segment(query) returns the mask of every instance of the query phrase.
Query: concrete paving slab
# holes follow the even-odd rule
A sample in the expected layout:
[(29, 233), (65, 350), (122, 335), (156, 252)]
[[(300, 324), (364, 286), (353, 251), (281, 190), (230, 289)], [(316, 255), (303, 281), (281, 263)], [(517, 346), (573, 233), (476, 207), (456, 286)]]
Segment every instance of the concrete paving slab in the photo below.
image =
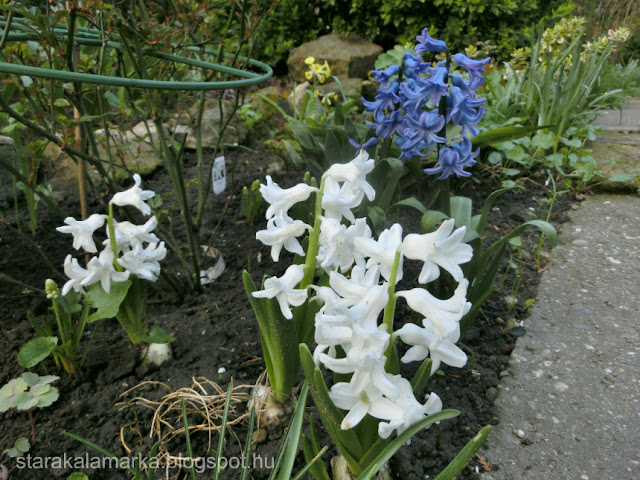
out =
[(604, 110), (600, 116), (594, 122), (595, 125), (600, 127), (604, 131), (619, 131), (640, 132), (640, 98), (636, 98), (630, 97), (628, 103), (621, 111), (618, 109), (610, 109)]
[(640, 480), (640, 258), (640, 197), (603, 195), (587, 199), (577, 211), (571, 213), (572, 222), (563, 226), (560, 245), (553, 250), (551, 263), (542, 276), (537, 299), (525, 324), (528, 334), (518, 340), (509, 365), (509, 376), (503, 378), (497, 403), (500, 410), (500, 424), (495, 427), (483, 452), (490, 465), (498, 465), (499, 469), (483, 475), (483, 480), (556, 480), (567, 479), (590, 480)]

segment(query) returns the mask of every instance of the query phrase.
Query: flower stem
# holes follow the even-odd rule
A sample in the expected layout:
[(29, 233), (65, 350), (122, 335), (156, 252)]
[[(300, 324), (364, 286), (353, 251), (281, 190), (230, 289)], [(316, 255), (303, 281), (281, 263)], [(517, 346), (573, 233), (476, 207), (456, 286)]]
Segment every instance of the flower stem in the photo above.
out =
[[(393, 325), (395, 314), (395, 310), (397, 298), (395, 294), (395, 289), (397, 276), (400, 260), (402, 254), (400, 248), (398, 248), (395, 255), (394, 262), (389, 280), (388, 289), (388, 296), (389, 298), (384, 310), (383, 321), (389, 335), (393, 335)], [(385, 370), (388, 372), (397, 373), (398, 367), (397, 355), (394, 349), (393, 337), (392, 337), (385, 352), (386, 361), (385, 366)]]
[(109, 233), (110, 241), (110, 247), (114, 255), (113, 265), (116, 270), (117, 271), (122, 273), (123, 269), (117, 261), (118, 258), (117, 245), (114, 225), (113, 222), (113, 204), (109, 202), (108, 209), (108, 214), (107, 221)]
[(306, 256), (304, 270), (304, 275), (300, 285), (301, 290), (305, 288), (313, 282), (317, 261), (317, 257), (319, 249), (319, 239), (322, 210), (322, 199), (325, 182), (325, 178), (322, 177), (319, 189), (316, 195), (316, 199), (314, 215), (314, 225), (309, 237), (309, 243)]

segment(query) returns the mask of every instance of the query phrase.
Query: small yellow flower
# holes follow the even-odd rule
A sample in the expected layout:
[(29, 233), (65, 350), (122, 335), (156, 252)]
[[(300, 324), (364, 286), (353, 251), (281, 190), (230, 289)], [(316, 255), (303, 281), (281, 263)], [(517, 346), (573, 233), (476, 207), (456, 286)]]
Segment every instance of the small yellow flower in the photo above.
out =
[(315, 58), (311, 56), (309, 56), (304, 60), (305, 64), (310, 65), (311, 65), (315, 62)]
[(313, 73), (311, 71), (307, 71), (306, 73), (305, 71), (305, 78), (310, 81), (311, 81), (313, 77)]
[(317, 74), (319, 74), (322, 72), (322, 68), (321, 65), (317, 64), (314, 63), (311, 67), (311, 71)]
[(319, 90), (315, 89), (314, 92), (314, 96), (317, 97), (319, 96)]
[(324, 83), (326, 79), (324, 75), (319, 75), (318, 79), (320, 84), (323, 84)]

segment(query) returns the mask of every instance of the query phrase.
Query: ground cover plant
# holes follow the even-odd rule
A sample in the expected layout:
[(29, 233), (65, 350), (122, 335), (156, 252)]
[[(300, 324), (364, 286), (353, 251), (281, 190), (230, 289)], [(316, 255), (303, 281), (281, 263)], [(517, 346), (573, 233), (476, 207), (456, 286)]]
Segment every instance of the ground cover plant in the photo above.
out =
[[(396, 478), (475, 478), (478, 471), (492, 469), (477, 453), (498, 413), (492, 405), (515, 338), (525, 332), (521, 322), (533, 298), (547, 237), (553, 245), (556, 224), (575, 197), (570, 193), (560, 196), (553, 178), (523, 191), (477, 175), (477, 135), (485, 104), (478, 94), (490, 59), (474, 60), (460, 53), (451, 56), (445, 43), (422, 30), (413, 51), (402, 54), (400, 64), (371, 72), (380, 85), (377, 97), (363, 102), (367, 112), (361, 118), (345, 96), (315, 96), (315, 84), (304, 94), (306, 107), (287, 119), (309, 140), (328, 130), (314, 146), (326, 166), (299, 158), (313, 173), (286, 170), (257, 138), (251, 150), (227, 146), (228, 183), (200, 204), (202, 192), (211, 188), (215, 173), (203, 175), (205, 153), (214, 167), (223, 140), (208, 150), (198, 142), (190, 149), (185, 137), (159, 141), (164, 168), (142, 175), (108, 175), (95, 183), (84, 220), (76, 220), (79, 206), (74, 200), (54, 203), (58, 209), (33, 209), (33, 200), (19, 195), (1, 211), (0, 242), (7, 253), (0, 261), (7, 294), (2, 297), (7, 333), (0, 340), (3, 361), (0, 371), (4, 407), (2, 448), (13, 454), (3, 458), (9, 478), (238, 478), (331, 478), (374, 478), (378, 473)], [(87, 453), (94, 458), (123, 457), (113, 468), (40, 464), (41, 459)], [(216, 250), (223, 273), (203, 283), (199, 265)], [(31, 445), (25, 445), (24, 411), (41, 405)], [(174, 339), (161, 364), (148, 361), (157, 349), (138, 344), (168, 340)], [(36, 122), (9, 106), (7, 123), (19, 132), (21, 120), (30, 127)], [(311, 82), (330, 76), (330, 65), (309, 60)], [(223, 18), (249, 21), (255, 13), (246, 2)], [(43, 402), (14, 403), (29, 385), (45, 397)], [(155, 93), (124, 92), (141, 100), (139, 114), (144, 112)], [(19, 366), (44, 374), (68, 371), (51, 387), (54, 376), (27, 372), (17, 379)], [(55, 108), (72, 116), (73, 94)], [(192, 234), (200, 228), (211, 238), (205, 245)], [(35, 175), (26, 190), (40, 197)], [(27, 170), (12, 167), (17, 181), (24, 181)], [(99, 126), (86, 117), (80, 123), (85, 130)], [(79, 256), (69, 256), (70, 233)], [(202, 107), (205, 96), (190, 99)], [(173, 230), (175, 216), (185, 221)]]

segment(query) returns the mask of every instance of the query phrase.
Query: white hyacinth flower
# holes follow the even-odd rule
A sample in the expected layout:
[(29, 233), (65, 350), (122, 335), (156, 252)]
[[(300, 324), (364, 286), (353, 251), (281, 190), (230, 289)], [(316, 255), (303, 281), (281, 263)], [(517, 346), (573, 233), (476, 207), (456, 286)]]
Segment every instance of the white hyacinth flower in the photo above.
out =
[(462, 318), (469, 310), (471, 306), (470, 302), (466, 302), (466, 294), (469, 280), (463, 279), (455, 290), (454, 294), (451, 298), (444, 300), (439, 299), (435, 297), (425, 289), (421, 288), (416, 288), (406, 291), (400, 291), (396, 293), (396, 296), (405, 298), (410, 308), (419, 313), (432, 323), (441, 325), (447, 335), (459, 330), (459, 322)]
[(364, 150), (360, 150), (359, 154), (350, 162), (346, 164), (334, 164), (325, 172), (323, 176), (336, 182), (343, 182), (349, 186), (353, 192), (363, 192), (371, 202), (375, 197), (375, 191), (371, 185), (366, 181), (366, 175), (372, 171), (375, 165), (375, 161), (369, 158), (368, 153)]
[(325, 218), (333, 218), (339, 221), (344, 217), (351, 223), (355, 223), (355, 216), (351, 210), (361, 204), (365, 193), (361, 191), (354, 191), (349, 184), (341, 185), (329, 177), (325, 181), (322, 199), (322, 206)]
[(466, 230), (464, 226), (457, 229), (451, 233), (454, 227), (454, 219), (448, 219), (435, 232), (424, 234), (410, 234), (406, 236), (402, 244), (402, 252), (408, 258), (425, 262), (419, 277), (419, 282), (425, 284), (438, 278), (440, 274), (439, 266), (451, 274), (455, 281), (461, 281), (464, 276), (459, 264), (465, 263), (471, 260), (474, 251), (471, 246), (462, 242)]
[(128, 272), (142, 279), (154, 282), (158, 279), (161, 269), (159, 262), (165, 258), (167, 251), (163, 242), (158, 243), (153, 243), (144, 248), (141, 243), (135, 243), (132, 250), (126, 253), (121, 257), (116, 261)]
[(354, 262), (358, 264), (364, 264), (364, 256), (354, 246), (354, 242), (357, 238), (362, 237), (366, 238), (371, 237), (371, 231), (364, 218), (357, 219), (354, 224), (348, 227), (340, 223), (339, 220), (331, 218), (323, 218), (320, 228), (320, 241), (322, 248), (318, 257), (321, 266), (325, 271), (339, 269), (345, 273), (352, 266)]
[(395, 421), (402, 419), (402, 409), (394, 402), (401, 394), (392, 382), (390, 377), (384, 369), (384, 357), (380, 359), (370, 355), (362, 363), (349, 382), (340, 382), (333, 385), (330, 390), (329, 395), (331, 399), (338, 408), (350, 410), (341, 423), (342, 430), (347, 430), (356, 426), (362, 419), (367, 414), (379, 419)]
[(132, 246), (136, 244), (145, 242), (150, 244), (159, 243), (160, 241), (158, 237), (153, 232), (158, 224), (157, 217), (152, 216), (142, 225), (136, 225), (127, 221), (114, 223), (116, 234), (116, 240), (120, 240), (119, 232), (127, 241), (127, 243)]
[(64, 219), (65, 226), (61, 226), (56, 228), (59, 232), (72, 234), (74, 238), (72, 247), (78, 250), (82, 248), (89, 253), (97, 253), (97, 248), (93, 239), (93, 233), (104, 225), (105, 220), (105, 216), (100, 214), (93, 214), (85, 220), (81, 221), (76, 220), (72, 217), (68, 217)]
[(398, 435), (402, 434), (408, 428), (426, 418), (426, 416), (438, 413), (442, 410), (442, 403), (438, 395), (434, 393), (429, 394), (427, 402), (424, 405), (420, 404), (414, 397), (411, 383), (400, 375), (395, 375), (391, 380), (396, 387), (400, 392), (400, 396), (393, 402), (402, 410), (402, 418), (380, 423), (378, 425), (378, 433), (381, 438), (387, 439), (395, 429)]
[(86, 278), (89, 273), (89, 271), (79, 265), (78, 260), (70, 255), (67, 255), (64, 262), (64, 273), (70, 280), (67, 281), (63, 287), (61, 292), (64, 297), (67, 293), (72, 289), (78, 293), (86, 293), (81, 283)]
[[(371, 238), (356, 238), (354, 241), (354, 247), (367, 257), (369, 257), (365, 267), (370, 268), (377, 265), (379, 266), (382, 277), (389, 281), (392, 273), (396, 252), (402, 243), (402, 226), (396, 223), (390, 229), (386, 229), (379, 235), (378, 240)], [(403, 259), (401, 254), (396, 276), (396, 283), (400, 281), (403, 277), (402, 264)]]
[(458, 340), (459, 333), (453, 332), (450, 335), (436, 323), (424, 319), (422, 328), (412, 323), (405, 324), (402, 328), (394, 332), (394, 336), (400, 337), (404, 343), (412, 346), (400, 360), (404, 363), (415, 361), (422, 361), (428, 356), (432, 359), (431, 374), (435, 373), (442, 363), (455, 367), (460, 368), (466, 364), (467, 356), (454, 342)]
[(311, 230), (310, 226), (299, 220), (291, 222), (286, 222), (274, 217), (268, 221), (266, 230), (261, 230), (256, 233), (256, 239), (260, 241), (264, 244), (271, 247), (271, 257), (275, 263), (279, 260), (280, 253), (283, 247), (288, 251), (295, 254), (304, 255), (302, 247), (296, 237), (301, 235), (307, 230)]
[(120, 272), (116, 271), (113, 265), (114, 255), (110, 248), (105, 248), (99, 255), (99, 257), (93, 257), (87, 265), (88, 275), (80, 283), (81, 286), (87, 286), (97, 282), (101, 282), (102, 287), (106, 293), (110, 293), (110, 288), (111, 282), (123, 282), (129, 279), (129, 272)]
[(291, 221), (287, 214), (288, 210), (297, 203), (307, 200), (312, 192), (318, 191), (318, 188), (302, 183), (287, 189), (282, 189), (277, 183), (273, 182), (271, 177), (267, 175), (266, 177), (267, 185), (260, 184), (260, 192), (265, 201), (270, 204), (266, 214), (267, 221), (275, 216), (283, 220)]
[(264, 290), (253, 292), (251, 295), (257, 298), (276, 298), (279, 304), (284, 317), (288, 319), (292, 319), (293, 315), (289, 306), (300, 306), (306, 301), (307, 295), (306, 289), (295, 289), (302, 279), (304, 275), (304, 265), (291, 265), (281, 277), (271, 277), (265, 280), (264, 285)]
[(349, 278), (337, 272), (329, 272), (329, 282), (331, 287), (342, 299), (341, 305), (348, 307), (358, 304), (361, 300), (371, 292), (372, 287), (378, 286), (379, 274), (379, 270), (377, 267), (367, 270), (363, 267), (354, 265)]
[(110, 203), (120, 206), (125, 206), (129, 205), (137, 208), (145, 215), (151, 215), (151, 209), (149, 205), (144, 202), (155, 196), (155, 192), (148, 190), (143, 190), (140, 188), (141, 182), (141, 178), (139, 174), (133, 174), (134, 184), (131, 188), (125, 191), (116, 193), (111, 200)]

